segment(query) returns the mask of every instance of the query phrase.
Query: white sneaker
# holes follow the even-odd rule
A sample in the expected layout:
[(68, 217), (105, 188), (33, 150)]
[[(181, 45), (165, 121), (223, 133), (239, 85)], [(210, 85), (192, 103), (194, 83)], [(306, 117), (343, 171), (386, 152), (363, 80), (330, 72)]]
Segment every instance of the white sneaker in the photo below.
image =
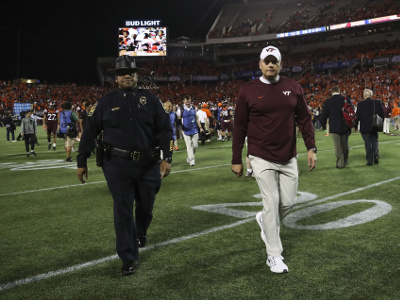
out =
[(256, 214), (256, 220), (261, 230), (261, 237), (264, 243), (266, 244), (267, 242), (266, 236), (264, 231), (263, 228), (262, 211), (261, 211)]
[(289, 271), (287, 266), (283, 261), (281, 257), (276, 257), (269, 255), (268, 256), (266, 263), (270, 268), (271, 271), (275, 273), (288, 273)]
[(253, 171), (249, 172), (248, 170), (245, 175), (247, 177), (254, 177)]

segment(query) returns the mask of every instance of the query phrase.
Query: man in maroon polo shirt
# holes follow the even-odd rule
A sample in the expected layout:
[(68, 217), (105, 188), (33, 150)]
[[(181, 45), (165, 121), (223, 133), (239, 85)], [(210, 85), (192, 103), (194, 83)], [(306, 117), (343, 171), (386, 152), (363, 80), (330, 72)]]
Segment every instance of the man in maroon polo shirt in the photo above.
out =
[(316, 148), (311, 115), (301, 88), (296, 81), (279, 75), (282, 66), (281, 53), (276, 47), (268, 46), (261, 51), (259, 64), (262, 74), (260, 78), (250, 81), (241, 88), (236, 104), (236, 110), (234, 122), (232, 170), (239, 178), (243, 174), (242, 151), (246, 135), (248, 142), (248, 156), (262, 196), (263, 210), (256, 214), (256, 219), (261, 229), (261, 237), (266, 246), (267, 256), (267, 264), (274, 273), (288, 273), (288, 267), (283, 261), (281, 254), (283, 250), (280, 237), (280, 221), (286, 216), (296, 203), (298, 184), (298, 176), (296, 142), (296, 126), (298, 126), (308, 150), (307, 159), (310, 172), (316, 167)]

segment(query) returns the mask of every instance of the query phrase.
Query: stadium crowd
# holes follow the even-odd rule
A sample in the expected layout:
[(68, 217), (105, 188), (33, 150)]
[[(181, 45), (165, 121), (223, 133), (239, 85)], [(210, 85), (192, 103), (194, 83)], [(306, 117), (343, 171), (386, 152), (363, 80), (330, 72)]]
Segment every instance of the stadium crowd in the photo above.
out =
[[(400, 39), (391, 42), (379, 43), (369, 43), (362, 47), (354, 46), (340, 47), (336, 49), (322, 48), (300, 52), (294, 52), (284, 56), (284, 66), (301, 66), (305, 69), (316, 64), (331, 61), (349, 60), (356, 59), (361, 65), (349, 72), (345, 69), (318, 71), (311, 70), (303, 75), (299, 73), (283, 74), (297, 80), (303, 88), (307, 99), (312, 108), (319, 107), (329, 96), (330, 88), (335, 84), (356, 103), (362, 99), (361, 93), (364, 88), (373, 88), (376, 98), (383, 100), (388, 100), (395, 106), (400, 99), (400, 66), (395, 64), (378, 67), (367, 63), (370, 58), (388, 57), (400, 54)], [(232, 80), (194, 82), (190, 82), (190, 75), (203, 75), (207, 76), (223, 74), (234, 74), (241, 71), (258, 70), (258, 62), (256, 58), (252, 63), (230, 66), (218, 67), (210, 61), (197, 59), (193, 60), (178, 62), (170, 60), (150, 60), (143, 66), (146, 70), (144, 75), (154, 73), (158, 76), (179, 76), (185, 80), (170, 82), (154, 82), (150, 87), (155, 94), (163, 101), (169, 101), (174, 104), (181, 104), (183, 94), (191, 95), (194, 103), (208, 102), (216, 104), (226, 99), (234, 103), (238, 92), (244, 81), (251, 78), (232, 78)], [(80, 86), (70, 83), (60, 85), (42, 84), (31, 84), (0, 81), (0, 114), (4, 116), (8, 112), (12, 111), (14, 103), (32, 103), (36, 112), (39, 116), (50, 102), (59, 108), (62, 102), (67, 101), (72, 102), (75, 108), (81, 107), (84, 102), (93, 103), (115, 87)]]
[[(330, 88), (335, 85), (339, 86), (345, 95), (349, 96), (355, 104), (362, 99), (362, 90), (367, 87), (374, 89), (376, 99), (388, 100), (395, 106), (400, 99), (400, 67), (386, 68), (376, 68), (372, 67), (354, 71), (350, 74), (339, 72), (335, 74), (307, 73), (296, 78), (303, 88), (307, 99), (312, 108), (320, 106), (329, 96)], [(71, 101), (76, 109), (85, 102), (93, 103), (112, 89), (108, 87), (80, 87), (74, 84), (52, 85), (33, 85), (0, 81), (0, 114), (4, 116), (6, 112), (11, 112), (15, 103), (32, 103), (36, 113), (40, 115), (50, 102), (59, 108), (64, 101)], [(157, 84), (153, 86), (153, 92), (159, 96), (162, 101), (169, 101), (174, 104), (182, 104), (182, 95), (187, 94), (192, 95), (195, 104), (206, 102), (216, 104), (225, 100), (235, 101), (237, 94), (244, 81), (240, 80), (234, 80), (215, 83), (198, 83), (191, 85), (179, 82), (164, 84)]]
[(295, 10), (282, 22), (274, 22), (274, 13), (269, 9), (265, 14), (264, 19), (256, 18), (243, 20), (240, 25), (233, 25), (228, 28), (216, 28), (209, 32), (208, 37), (213, 39), (218, 38), (241, 37), (245, 36), (288, 32), (325, 26), (350, 22), (358, 20), (362, 20), (397, 14), (400, 12), (400, 2), (393, 0), (387, 0), (383, 1), (369, 0), (361, 7), (353, 1), (337, 0), (335, 1), (322, 1), (318, 5), (316, 2), (304, 1), (297, 3), (297, 7), (293, 7)]

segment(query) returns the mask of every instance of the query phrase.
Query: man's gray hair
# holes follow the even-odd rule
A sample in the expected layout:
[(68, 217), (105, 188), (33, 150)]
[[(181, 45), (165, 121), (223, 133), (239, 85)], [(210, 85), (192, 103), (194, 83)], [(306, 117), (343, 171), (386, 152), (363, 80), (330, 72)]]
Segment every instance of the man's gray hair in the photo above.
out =
[(365, 89), (363, 93), (363, 95), (364, 99), (369, 98), (370, 98), (374, 95), (373, 94), (372, 90), (368, 89)]

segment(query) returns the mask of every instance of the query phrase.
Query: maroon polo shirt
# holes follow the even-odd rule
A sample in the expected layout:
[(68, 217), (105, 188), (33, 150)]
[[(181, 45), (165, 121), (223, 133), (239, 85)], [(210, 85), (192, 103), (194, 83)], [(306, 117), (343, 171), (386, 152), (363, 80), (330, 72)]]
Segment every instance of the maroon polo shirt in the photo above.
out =
[(280, 76), (280, 78), (276, 83), (268, 84), (256, 79), (244, 85), (240, 90), (236, 104), (232, 150), (233, 151), (232, 164), (242, 164), (242, 151), (244, 142), (246, 135), (248, 138), (248, 154), (264, 159), (271, 162), (285, 163), (297, 155), (296, 148), (296, 126), (298, 126), (302, 134), (307, 150), (315, 147), (314, 131), (311, 118), (311, 114), (300, 86), (295, 80)]

